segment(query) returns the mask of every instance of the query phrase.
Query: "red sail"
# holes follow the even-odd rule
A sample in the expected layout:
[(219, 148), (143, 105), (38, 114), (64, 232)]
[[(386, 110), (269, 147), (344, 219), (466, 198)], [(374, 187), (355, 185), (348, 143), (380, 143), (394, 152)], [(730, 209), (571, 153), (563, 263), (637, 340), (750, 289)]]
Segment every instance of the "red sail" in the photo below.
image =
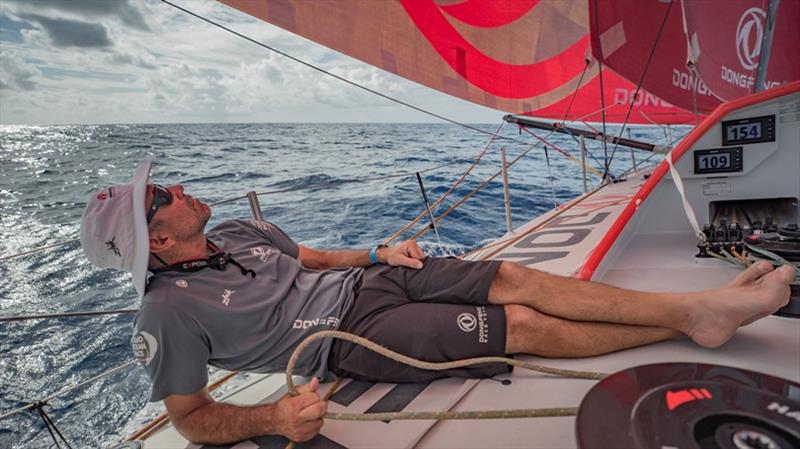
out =
[[(608, 121), (621, 122), (625, 119), (635, 86), (609, 70), (603, 72), (604, 98), (601, 102), (597, 63), (586, 63), (589, 52), (588, 11), (586, 1), (536, 0), (414, 0), (380, 1), (219, 0), (246, 13), (382, 69), (456, 97), (503, 111), (556, 119), (599, 121), (603, 103)], [(642, 92), (636, 101), (628, 123), (693, 123), (693, 115), (675, 107), (648, 93)]]
[[(767, 29), (766, 20), (770, 0), (738, 0), (734, 1), (723, 1), (685, 2), (686, 31), (691, 43), (697, 72), (713, 93), (725, 102), (754, 92), (761, 55), (761, 43)], [(776, 87), (800, 78), (800, 12), (800, 0), (781, 0), (778, 5), (766, 76), (766, 88)]]
[(686, 68), (687, 56), (686, 38), (683, 29), (682, 7), (680, 1), (664, 2), (653, 0), (625, 0), (603, 1), (589, 0), (592, 53), (595, 57), (632, 82), (637, 83), (642, 82), (642, 87), (679, 107), (692, 111), (696, 109), (700, 113), (708, 113), (721, 103), (700, 80)]
[[(632, 82), (637, 83), (641, 80), (644, 88), (676, 106), (701, 113), (708, 113), (722, 102), (753, 93), (764, 27), (765, 9), (770, 0), (714, 0), (692, 1), (624, 0), (605, 1), (589, 0), (592, 52), (595, 57)], [(800, 33), (800, 0), (780, 1), (777, 23), (773, 39), (766, 87), (772, 87), (800, 78), (800, 59), (796, 56)], [(694, 74), (687, 69), (689, 61), (695, 65)]]

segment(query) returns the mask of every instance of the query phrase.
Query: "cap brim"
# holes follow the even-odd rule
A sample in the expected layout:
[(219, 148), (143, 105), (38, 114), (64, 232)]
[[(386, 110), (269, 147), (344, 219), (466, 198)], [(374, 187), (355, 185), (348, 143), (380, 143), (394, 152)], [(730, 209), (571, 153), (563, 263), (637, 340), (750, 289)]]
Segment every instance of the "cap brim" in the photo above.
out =
[(135, 237), (135, 246), (134, 259), (131, 272), (133, 282), (139, 297), (142, 298), (145, 292), (145, 287), (149, 261), (149, 233), (146, 218), (145, 210), (146, 188), (149, 180), (152, 162), (146, 159), (140, 162), (136, 169), (131, 182), (133, 186), (133, 214)]

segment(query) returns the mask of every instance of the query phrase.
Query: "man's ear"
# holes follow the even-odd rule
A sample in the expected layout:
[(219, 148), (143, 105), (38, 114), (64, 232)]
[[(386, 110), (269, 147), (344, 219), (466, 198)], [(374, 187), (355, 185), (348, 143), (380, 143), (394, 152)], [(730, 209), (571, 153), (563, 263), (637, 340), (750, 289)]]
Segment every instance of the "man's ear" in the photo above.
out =
[(175, 240), (170, 236), (162, 232), (151, 232), (149, 235), (149, 242), (150, 252), (155, 253), (159, 253), (169, 249), (174, 246)]

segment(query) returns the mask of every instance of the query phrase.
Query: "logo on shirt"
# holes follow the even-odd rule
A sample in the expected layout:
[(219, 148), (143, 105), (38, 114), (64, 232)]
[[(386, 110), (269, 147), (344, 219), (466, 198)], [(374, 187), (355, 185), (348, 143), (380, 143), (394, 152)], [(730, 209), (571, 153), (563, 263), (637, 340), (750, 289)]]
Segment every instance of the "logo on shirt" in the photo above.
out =
[(332, 316), (327, 317), (318, 318), (311, 320), (306, 320), (298, 319), (294, 321), (292, 327), (295, 329), (307, 329), (312, 327), (323, 326), (329, 326), (334, 329), (338, 327), (340, 321), (338, 317)]
[(175, 282), (176, 285), (181, 288), (186, 288), (188, 287), (188, 283), (186, 280), (180, 279)]
[(158, 344), (154, 336), (144, 331), (140, 331), (131, 338), (131, 345), (135, 358), (141, 363), (148, 366), (157, 352)]
[(271, 248), (259, 247), (255, 247), (251, 249), (251, 254), (259, 258), (260, 262), (266, 262), (273, 253), (275, 251)]
[(232, 294), (236, 292), (228, 289), (225, 289), (223, 293), (222, 294), (222, 299), (223, 299), (222, 303), (227, 307), (229, 304)]
[(251, 224), (252, 224), (259, 229), (263, 231), (270, 231), (271, 227), (269, 223), (263, 221), (255, 220), (250, 220)]

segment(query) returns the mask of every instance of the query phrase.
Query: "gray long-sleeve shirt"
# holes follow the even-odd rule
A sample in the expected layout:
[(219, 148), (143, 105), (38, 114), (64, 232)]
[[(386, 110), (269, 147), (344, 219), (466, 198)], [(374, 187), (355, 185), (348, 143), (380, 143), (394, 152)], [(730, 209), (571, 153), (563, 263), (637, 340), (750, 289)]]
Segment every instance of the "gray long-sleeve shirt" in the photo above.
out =
[[(363, 270), (359, 268), (316, 270), (304, 268), (298, 261), (298, 245), (275, 225), (261, 221), (231, 220), (217, 226), (207, 233), (210, 240), (246, 268), (255, 271), (256, 277), (244, 276), (238, 267), (229, 263), (224, 270), (206, 268), (193, 272), (166, 271), (152, 276), (134, 323), (134, 334), (131, 341), (133, 351), (154, 384), (150, 401), (157, 401), (173, 394), (190, 394), (207, 385), (207, 364), (228, 370), (256, 372), (284, 372), (293, 349), (304, 339), (317, 331), (336, 329), (353, 302), (355, 284)], [(324, 377), (327, 372), (327, 360), (331, 345), (330, 339), (315, 342), (301, 355), (296, 368), (296, 374)]]

